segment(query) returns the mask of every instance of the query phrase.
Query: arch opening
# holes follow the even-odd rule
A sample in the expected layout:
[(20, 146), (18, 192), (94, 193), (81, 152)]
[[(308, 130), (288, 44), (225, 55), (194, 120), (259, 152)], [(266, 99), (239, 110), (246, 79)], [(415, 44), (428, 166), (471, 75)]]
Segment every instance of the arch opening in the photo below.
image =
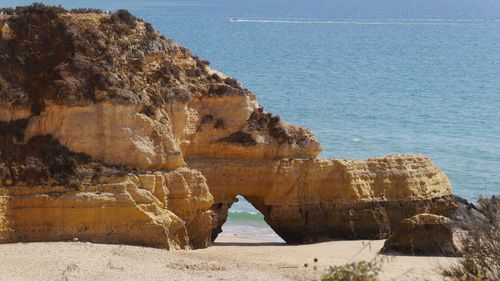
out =
[(217, 235), (215, 242), (222, 240), (229, 237), (246, 239), (261, 242), (266, 242), (285, 243), (285, 241), (279, 236), (276, 233), (264, 220), (264, 215), (251, 204), (244, 196), (237, 195), (233, 204), (228, 204), (227, 215), (226, 219), (222, 226), (221, 232)]

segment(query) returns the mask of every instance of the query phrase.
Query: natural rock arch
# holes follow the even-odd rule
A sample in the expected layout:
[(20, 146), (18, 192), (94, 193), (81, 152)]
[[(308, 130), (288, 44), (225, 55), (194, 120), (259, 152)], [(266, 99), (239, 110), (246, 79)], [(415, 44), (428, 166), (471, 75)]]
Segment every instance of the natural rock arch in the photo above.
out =
[(425, 157), (401, 155), (370, 159), (366, 161), (346, 160), (283, 160), (252, 162), (247, 166), (241, 163), (237, 165), (229, 165), (224, 161), (213, 160), (209, 165), (206, 161), (203, 165), (190, 164), (202, 172), (207, 179), (210, 191), (214, 197), (213, 211), (217, 214), (217, 227), (213, 232), (212, 239), (216, 238), (227, 218), (227, 212), (237, 195), (241, 195), (264, 215), (266, 223), (287, 243), (306, 243), (322, 241), (330, 239), (376, 239), (386, 238), (390, 233), (403, 219), (422, 212), (449, 214), (455, 206), (449, 195), (449, 182), (445, 175)]
[(227, 231), (223, 228), (229, 220), (230, 215), (231, 211), (239, 204), (245, 204), (241, 201), (244, 200), (250, 204), (256, 212), (264, 218), (262, 222), (265, 226), (265, 228), (271, 231), (276, 235), (277, 235), (276, 231), (273, 229), (265, 219), (268, 215), (263, 213), (264, 209), (259, 209), (255, 206), (260, 206), (254, 203), (256, 202), (250, 198), (247, 198), (243, 196), (238, 194), (231, 203), (220, 203), (214, 204), (212, 210), (219, 215), (216, 216), (218, 220), (215, 227), (212, 232), (212, 241), (215, 241), (219, 234)]

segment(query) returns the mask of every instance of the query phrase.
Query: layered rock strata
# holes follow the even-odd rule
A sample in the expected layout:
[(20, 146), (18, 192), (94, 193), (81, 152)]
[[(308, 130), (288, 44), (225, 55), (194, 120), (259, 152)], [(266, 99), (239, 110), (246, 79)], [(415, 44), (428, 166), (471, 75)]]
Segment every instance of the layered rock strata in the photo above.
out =
[(289, 124), (262, 109), (254, 95), (235, 80), (210, 68), (209, 63), (194, 56), (186, 49), (156, 32), (150, 25), (122, 10), (109, 14), (93, 10), (67, 10), (35, 4), (31, 6), (2, 10), (0, 22), (0, 242), (66, 240), (74, 237), (90, 241), (147, 245), (168, 248), (206, 247), (215, 239), (227, 217), (227, 212), (237, 195), (242, 195), (261, 211), (272, 228), (288, 242), (312, 242), (335, 238), (384, 238), (401, 220), (420, 212), (447, 214), (454, 208), (450, 185), (445, 175), (426, 157), (402, 155), (365, 160), (317, 160), (322, 147), (310, 130)]
[[(69, 241), (75, 238), (84, 241), (140, 245), (173, 249), (183, 249), (193, 247), (205, 247), (210, 245), (209, 235), (213, 228), (210, 208), (213, 201), (203, 177), (200, 173), (186, 168), (182, 168), (171, 172), (102, 178), (98, 184), (76, 188), (60, 186), (41, 187), (19, 186), (3, 188), (0, 198), (3, 208), (0, 217), (3, 224), (0, 224), (0, 242), (61, 241)], [(181, 201), (183, 206), (178, 206)]]

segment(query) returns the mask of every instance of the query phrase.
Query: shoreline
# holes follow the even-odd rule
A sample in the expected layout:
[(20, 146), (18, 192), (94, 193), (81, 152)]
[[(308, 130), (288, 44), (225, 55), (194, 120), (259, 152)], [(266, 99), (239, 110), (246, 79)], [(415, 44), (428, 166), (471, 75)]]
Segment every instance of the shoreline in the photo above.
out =
[[(320, 277), (322, 272), (330, 266), (344, 264), (350, 261), (372, 260), (383, 245), (384, 240), (335, 241), (304, 245), (289, 245), (277, 242), (266, 242), (236, 235), (220, 235), (213, 246), (205, 249), (168, 251), (160, 249), (134, 246), (97, 244), (81, 242), (49, 242), (4, 244), (0, 245), (0, 276), (8, 280), (160, 280), (174, 276), (176, 280), (312, 280), (307, 277)], [(445, 266), (455, 262), (457, 258), (434, 257), (390, 256), (384, 255), (386, 260), (382, 265), (380, 280), (443, 280), (438, 272), (440, 265)], [(313, 258), (318, 258), (318, 264), (313, 263)], [(308, 263), (308, 268), (304, 268), (304, 263)]]

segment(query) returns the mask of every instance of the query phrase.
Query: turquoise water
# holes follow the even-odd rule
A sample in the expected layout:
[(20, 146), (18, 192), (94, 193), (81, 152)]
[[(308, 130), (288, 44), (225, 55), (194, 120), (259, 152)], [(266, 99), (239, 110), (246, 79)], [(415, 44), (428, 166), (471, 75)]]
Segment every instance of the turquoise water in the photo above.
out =
[[(126, 1), (90, 1), (43, 1), (47, 3), (60, 3), (67, 7), (93, 6), (106, 10), (126, 8), (147, 21), (163, 33), (191, 49), (193, 53), (212, 62), (212, 66), (238, 79), (258, 95), (260, 101), (267, 110), (282, 116), (286, 121), (310, 127), (320, 140), (324, 148), (323, 157), (364, 158), (402, 152), (428, 154), (449, 176), (456, 194), (473, 200), (478, 194), (491, 195), (500, 191), (500, 1), (471, 0), (363, 0), (322, 0), (225, 0), (171, 1), (162, 0)], [(233, 214), (228, 224), (248, 225), (250, 220)], [(231, 210), (242, 212), (250, 207), (247, 202), (242, 201)], [(0, 1), (2, 5), (10, 6), (29, 3), (31, 1)]]
[(227, 221), (223, 226), (223, 235), (236, 235), (243, 236), (269, 242), (285, 242), (280, 238), (276, 234), (264, 221), (263, 215), (259, 212), (245, 200), (242, 197), (238, 196), (238, 202), (234, 204), (230, 210)]

